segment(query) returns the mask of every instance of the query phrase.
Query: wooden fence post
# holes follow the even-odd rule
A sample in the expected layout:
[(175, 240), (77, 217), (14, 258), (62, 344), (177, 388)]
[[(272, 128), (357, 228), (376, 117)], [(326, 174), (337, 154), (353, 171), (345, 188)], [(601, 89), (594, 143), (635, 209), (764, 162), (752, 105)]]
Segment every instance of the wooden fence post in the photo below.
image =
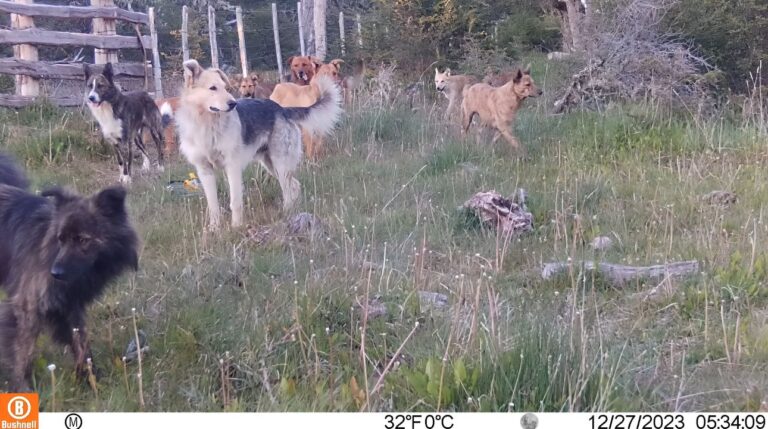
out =
[(326, 24), (326, 20), (327, 4), (326, 0), (314, 0), (314, 11), (313, 9), (314, 17), (315, 41), (316, 56), (320, 61), (324, 61), (327, 53)]
[(345, 35), (344, 20), (344, 16), (343, 11), (339, 11), (339, 20), (340, 42), (340, 47), (342, 56), (346, 55), (345, 54)]
[(283, 74), (283, 68), (279, 37), (278, 22), (276, 3), (271, 4), (272, 9), (272, 13), (273, 27), (274, 37), (276, 56), (278, 67), (279, 79), (281, 83), (284, 79)]
[[(16, 95), (31, 96), (35, 96), (39, 95), (40, 89), (40, 84), (38, 80), (30, 76), (22, 75), (15, 75), (16, 84), (15, 89)], [(35, 45), (25, 44), (13, 46), (14, 57), (21, 60), (32, 61), (38, 61), (38, 50)], [(34, 23), (33, 18), (26, 16), (15, 14), (11, 14), (11, 27), (14, 29), (19, 29), (34, 28)], [(15, 3), (32, 4), (35, 0), (14, 0)]]
[(357, 33), (358, 45), (361, 49), (363, 46), (362, 30), (361, 19), (360, 14), (357, 14), (356, 17)]
[(153, 6), (148, 9), (150, 31), (153, 55), (153, 70), (155, 91), (155, 99), (163, 98), (160, 57), (158, 36), (155, 24), (155, 10)]
[(216, 14), (215, 10), (212, 6), (208, 6), (208, 13), (209, 35), (209, 40), (211, 52), (211, 64), (213, 68), (219, 68), (218, 55), (217, 39), (216, 30)]
[[(95, 18), (92, 20), (93, 34), (104, 35), (116, 35), (116, 20), (103, 18)], [(118, 63), (118, 59), (117, 52), (111, 50), (94, 48), (94, 64)], [(114, 7), (115, 5), (113, 0), (91, 0), (90, 2), (92, 6), (99, 7)]]
[(184, 5), (182, 9), (182, 24), (181, 33), (182, 51), (183, 61), (186, 62), (190, 58), (188, 39), (188, 6)]
[(244, 25), (243, 21), (242, 8), (238, 6), (236, 9), (237, 33), (238, 33), (239, 49), (242, 72), (243, 77), (247, 76), (248, 72), (248, 66), (246, 50), (244, 31)]
[[(301, 52), (301, 56), (306, 56), (306, 51), (304, 35), (304, 25), (302, 15), (302, 3), (300, 0), (297, 4), (297, 11), (299, 31), (300, 45)], [(305, 0), (308, 1), (313, 1), (311, 0)]]

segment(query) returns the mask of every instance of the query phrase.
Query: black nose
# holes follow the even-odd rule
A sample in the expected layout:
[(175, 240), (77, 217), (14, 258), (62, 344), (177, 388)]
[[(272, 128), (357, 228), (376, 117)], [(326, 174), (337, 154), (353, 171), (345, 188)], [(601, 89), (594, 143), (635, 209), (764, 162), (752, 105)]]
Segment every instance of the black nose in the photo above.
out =
[(96, 101), (96, 97), (93, 95), (92, 95), (88, 97), (88, 100), (92, 102), (95, 102)]
[(65, 271), (63, 267), (56, 265), (54, 265), (51, 269), (51, 274), (55, 279), (60, 280), (64, 279), (65, 275)]
[(236, 107), (237, 103), (236, 101), (229, 101), (227, 104), (230, 110), (234, 109)]

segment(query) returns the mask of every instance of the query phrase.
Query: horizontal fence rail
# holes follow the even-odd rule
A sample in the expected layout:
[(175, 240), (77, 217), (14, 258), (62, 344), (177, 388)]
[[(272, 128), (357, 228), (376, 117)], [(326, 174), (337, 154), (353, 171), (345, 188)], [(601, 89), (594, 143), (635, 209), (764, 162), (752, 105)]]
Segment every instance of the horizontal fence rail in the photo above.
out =
[(5, 0), (0, 0), (0, 12), (11, 13), (33, 17), (45, 17), (83, 19), (101, 18), (114, 19), (137, 24), (148, 24), (149, 20), (147, 14), (138, 12), (129, 11), (115, 7), (64, 6), (40, 4), (27, 4), (15, 3)]
[[(0, 61), (0, 74), (24, 75), (42, 79), (85, 80), (83, 64), (79, 63), (61, 63), (41, 61), (27, 61), (15, 58), (2, 58)], [(113, 68), (115, 77), (143, 78), (148, 71), (147, 67), (134, 63), (114, 63)], [(99, 73), (104, 65), (89, 65), (94, 73)]]
[(103, 49), (140, 49), (151, 46), (151, 38), (148, 36), (141, 36), (141, 44), (137, 36), (101, 35), (43, 30), (35, 28), (20, 30), (0, 30), (0, 42), (7, 44), (25, 44), (40, 45), (63, 46), (85, 46)]

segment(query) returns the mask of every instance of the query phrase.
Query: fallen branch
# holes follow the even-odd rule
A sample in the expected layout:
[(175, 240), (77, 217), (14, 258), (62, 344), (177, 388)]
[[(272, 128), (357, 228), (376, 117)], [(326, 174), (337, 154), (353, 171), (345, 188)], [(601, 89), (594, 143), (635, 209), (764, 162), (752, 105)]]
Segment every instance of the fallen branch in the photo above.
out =
[(541, 274), (543, 279), (547, 280), (573, 267), (582, 267), (587, 271), (597, 271), (615, 285), (623, 285), (629, 282), (636, 281), (643, 279), (650, 279), (663, 280), (661, 279), (683, 278), (698, 273), (700, 269), (698, 261), (694, 260), (660, 265), (646, 266), (629, 266), (600, 262), (589, 261), (557, 262), (545, 264)]

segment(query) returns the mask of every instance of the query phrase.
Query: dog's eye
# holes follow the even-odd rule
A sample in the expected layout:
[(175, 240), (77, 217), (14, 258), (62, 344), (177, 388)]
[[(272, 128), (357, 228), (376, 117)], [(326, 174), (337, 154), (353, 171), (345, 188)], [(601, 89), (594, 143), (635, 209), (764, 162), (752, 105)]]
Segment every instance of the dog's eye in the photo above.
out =
[(90, 241), (89, 238), (81, 236), (80, 238), (79, 236), (77, 240), (79, 244), (84, 245), (88, 243)]
[(215, 86), (211, 86), (209, 89), (212, 91), (216, 91), (217, 89), (217, 87)]

